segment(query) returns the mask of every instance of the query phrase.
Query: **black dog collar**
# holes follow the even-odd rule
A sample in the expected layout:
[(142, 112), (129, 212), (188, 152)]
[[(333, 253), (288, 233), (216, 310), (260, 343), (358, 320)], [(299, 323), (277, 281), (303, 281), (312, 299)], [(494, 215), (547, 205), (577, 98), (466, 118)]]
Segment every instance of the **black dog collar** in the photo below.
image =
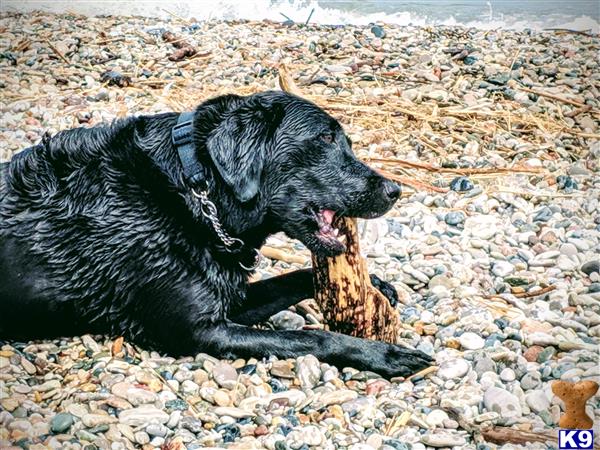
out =
[(178, 154), (183, 170), (186, 181), (192, 186), (197, 186), (206, 180), (206, 174), (204, 168), (198, 159), (193, 141), (193, 122), (194, 112), (184, 112), (179, 115), (177, 123), (173, 128), (171, 135), (173, 144), (177, 150)]
[[(209, 220), (215, 232), (225, 247), (226, 252), (240, 254), (240, 259), (250, 261), (246, 265), (242, 260), (238, 264), (245, 270), (254, 270), (260, 261), (260, 254), (257, 249), (250, 248), (246, 255), (241, 254), (246, 246), (242, 240), (229, 236), (222, 227), (218, 219), (216, 207), (208, 198), (208, 183), (205, 169), (197, 157), (193, 139), (193, 124), (194, 112), (184, 112), (179, 115), (176, 125), (172, 128), (171, 135), (172, 144), (176, 148), (183, 171), (185, 180), (191, 187), (193, 195), (201, 201), (201, 211), (205, 218)], [(203, 184), (202, 190), (198, 193), (197, 189)]]

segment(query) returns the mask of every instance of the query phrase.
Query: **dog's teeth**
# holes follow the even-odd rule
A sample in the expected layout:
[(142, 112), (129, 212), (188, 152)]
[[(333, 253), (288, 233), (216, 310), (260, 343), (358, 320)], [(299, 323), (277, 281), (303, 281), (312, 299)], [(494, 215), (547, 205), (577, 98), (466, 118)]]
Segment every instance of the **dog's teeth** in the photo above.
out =
[(330, 234), (332, 231), (332, 227), (328, 225), (325, 225), (321, 227), (320, 231), (325, 234)]
[(339, 233), (339, 229), (335, 228), (333, 230), (334, 237), (335, 236), (337, 237)]
[(342, 235), (337, 237), (337, 240), (341, 243), (345, 244), (347, 239), (347, 238), (345, 234)]

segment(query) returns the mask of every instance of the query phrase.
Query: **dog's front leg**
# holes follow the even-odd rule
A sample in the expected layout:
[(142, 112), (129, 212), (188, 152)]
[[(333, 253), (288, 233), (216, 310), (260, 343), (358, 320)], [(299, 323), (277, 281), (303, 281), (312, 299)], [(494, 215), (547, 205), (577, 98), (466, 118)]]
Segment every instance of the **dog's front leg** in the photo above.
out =
[(199, 351), (203, 351), (218, 357), (235, 359), (240, 358), (277, 356), (279, 358), (295, 358), (302, 355), (313, 354), (322, 361), (334, 365), (340, 369), (349, 366), (362, 370), (374, 371), (385, 377), (407, 376), (429, 366), (432, 360), (424, 353), (387, 343), (357, 338), (335, 333), (320, 331), (279, 331), (254, 329), (229, 322), (220, 322), (202, 326), (195, 330), (194, 336)]
[[(266, 321), (273, 315), (305, 299), (313, 297), (314, 293), (312, 268), (307, 268), (248, 284), (246, 300), (228, 315), (233, 322), (246, 325), (251, 325)], [(371, 283), (383, 293), (394, 307), (398, 304), (398, 298), (395, 288), (390, 284), (380, 279), (376, 275), (371, 275)]]
[(308, 268), (292, 272), (252, 283), (248, 285), (245, 301), (229, 314), (233, 322), (246, 325), (251, 325), (266, 321), (273, 315), (307, 298), (312, 298), (314, 292), (313, 287), (312, 269)]

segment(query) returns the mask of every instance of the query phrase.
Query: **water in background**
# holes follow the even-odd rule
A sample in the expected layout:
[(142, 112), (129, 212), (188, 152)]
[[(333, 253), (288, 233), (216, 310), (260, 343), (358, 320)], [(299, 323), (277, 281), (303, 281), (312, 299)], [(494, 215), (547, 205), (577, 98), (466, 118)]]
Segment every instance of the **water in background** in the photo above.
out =
[(72, 11), (90, 15), (114, 14), (166, 17), (169, 11), (185, 18), (193, 17), (199, 20), (222, 19), (285, 20), (284, 15), (298, 22), (306, 21), (312, 10), (311, 22), (322, 24), (367, 24), (378, 21), (403, 25), (462, 25), (487, 29), (504, 28), (521, 30), (527, 28), (538, 30), (546, 28), (566, 28), (578, 30), (589, 30), (598, 34), (600, 17), (600, 0), (426, 0), (412, 1), (390, 0), (162, 0), (149, 1), (119, 0), (111, 1), (73, 0), (69, 1), (53, 0), (3, 0), (0, 5), (2, 11), (29, 11), (35, 9), (58, 12)]

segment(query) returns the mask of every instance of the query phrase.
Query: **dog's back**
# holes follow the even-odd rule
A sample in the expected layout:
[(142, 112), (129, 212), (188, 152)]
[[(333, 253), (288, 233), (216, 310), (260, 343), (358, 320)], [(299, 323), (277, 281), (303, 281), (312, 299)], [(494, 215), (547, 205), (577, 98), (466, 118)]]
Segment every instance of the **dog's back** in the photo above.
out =
[[(166, 176), (156, 165), (150, 154), (136, 147), (136, 140), (147, 125), (158, 126), (171, 116), (157, 116), (153, 118), (130, 119), (103, 126), (65, 131), (15, 155), (11, 161), (1, 165), (0, 207), (0, 337), (25, 338), (93, 332), (110, 332), (112, 326), (122, 327), (119, 310), (130, 308), (131, 297), (138, 283), (147, 285), (177, 266), (176, 261), (155, 261), (152, 250), (172, 245), (173, 221), (157, 207), (153, 191), (168, 192)], [(169, 140), (161, 131), (158, 146)], [(170, 254), (164, 251), (156, 251), (154, 255)]]

